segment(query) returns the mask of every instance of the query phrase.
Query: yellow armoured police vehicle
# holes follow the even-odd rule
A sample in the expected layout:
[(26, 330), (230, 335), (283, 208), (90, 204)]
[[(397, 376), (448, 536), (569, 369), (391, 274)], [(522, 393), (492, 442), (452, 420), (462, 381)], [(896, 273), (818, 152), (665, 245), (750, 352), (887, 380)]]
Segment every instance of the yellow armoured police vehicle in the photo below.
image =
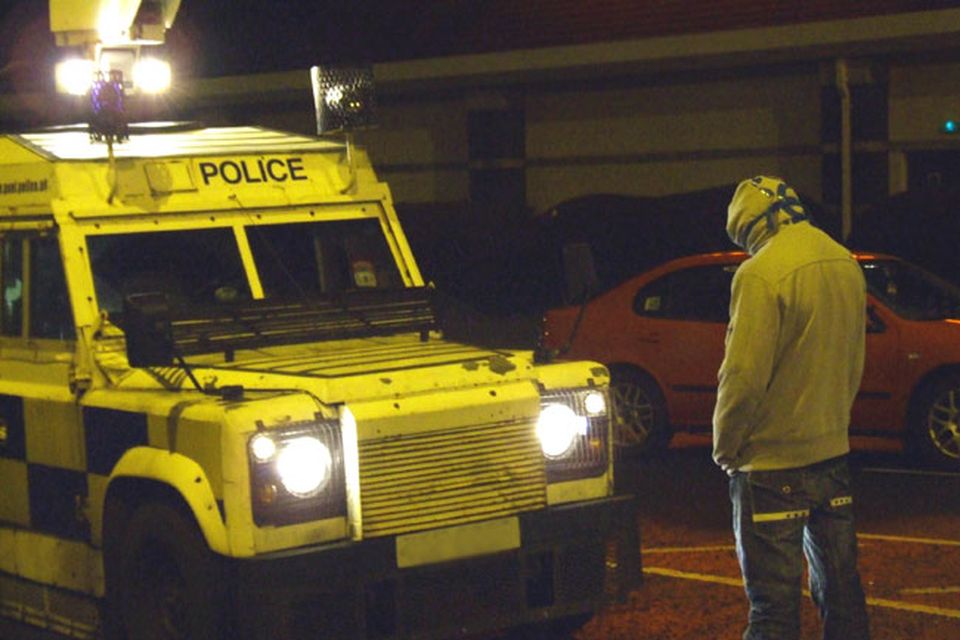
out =
[[(447, 341), (437, 326), (430, 296), (392, 205), (390, 191), (349, 138), (311, 137), (252, 127), (125, 126), (110, 109), (88, 128), (67, 127), (0, 136), (0, 615), (73, 637), (118, 640), (242, 638), (442, 638), (520, 625), (573, 626), (638, 577), (639, 549), (630, 500), (613, 492), (608, 371), (596, 362), (539, 363), (532, 355)], [(362, 101), (338, 83), (314, 84), (322, 101), (354, 118)], [(106, 103), (124, 92), (115, 77), (99, 88)]]

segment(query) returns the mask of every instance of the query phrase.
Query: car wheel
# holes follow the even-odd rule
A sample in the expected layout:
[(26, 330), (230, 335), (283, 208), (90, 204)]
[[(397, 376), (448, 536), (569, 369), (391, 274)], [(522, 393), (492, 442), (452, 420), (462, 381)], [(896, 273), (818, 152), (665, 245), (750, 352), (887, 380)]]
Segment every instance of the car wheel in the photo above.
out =
[(621, 452), (649, 452), (665, 449), (673, 435), (667, 419), (665, 400), (657, 384), (647, 375), (636, 370), (623, 367), (611, 367), (611, 391), (614, 407), (614, 443)]
[(122, 541), (115, 539), (119, 547), (106, 551), (112, 557), (107, 560), (108, 593), (114, 600), (109, 610), (120, 619), (113, 624), (129, 640), (214, 640), (219, 637), (220, 604), (216, 560), (193, 521), (172, 505), (150, 503), (137, 508), (129, 519)]
[(910, 447), (917, 458), (925, 464), (943, 468), (960, 469), (960, 375), (949, 375), (938, 380), (925, 388), (918, 397), (909, 426)]

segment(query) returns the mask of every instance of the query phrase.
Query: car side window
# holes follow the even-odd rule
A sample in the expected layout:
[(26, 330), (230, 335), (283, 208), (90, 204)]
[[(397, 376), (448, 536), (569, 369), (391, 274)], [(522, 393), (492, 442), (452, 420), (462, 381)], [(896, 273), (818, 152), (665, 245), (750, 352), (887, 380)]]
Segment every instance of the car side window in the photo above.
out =
[(729, 318), (730, 290), (731, 281), (737, 265), (709, 265), (689, 268), (667, 274), (644, 287), (634, 297), (634, 312), (643, 316), (692, 321), (726, 323)]

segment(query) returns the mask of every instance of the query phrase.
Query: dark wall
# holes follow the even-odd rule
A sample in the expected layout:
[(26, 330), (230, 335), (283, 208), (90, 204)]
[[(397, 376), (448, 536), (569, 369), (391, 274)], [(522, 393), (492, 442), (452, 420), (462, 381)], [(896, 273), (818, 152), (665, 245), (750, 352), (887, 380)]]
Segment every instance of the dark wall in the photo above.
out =
[(850, 238), (850, 246), (855, 249), (893, 254), (922, 266), (956, 283), (960, 284), (960, 185), (931, 185), (918, 188), (891, 198), (865, 212), (855, 220), (854, 231)]
[(675, 257), (701, 252), (734, 249), (725, 232), (726, 207), (732, 193), (733, 185), (662, 198), (649, 198), (604, 194), (577, 198), (535, 216), (477, 210), (469, 207), (420, 207), (398, 204), (398, 212), (426, 280), (433, 281), (441, 293), (490, 314), (533, 313), (568, 302), (562, 257), (563, 246), (573, 243), (589, 244), (597, 274), (598, 292), (606, 290), (638, 272)]

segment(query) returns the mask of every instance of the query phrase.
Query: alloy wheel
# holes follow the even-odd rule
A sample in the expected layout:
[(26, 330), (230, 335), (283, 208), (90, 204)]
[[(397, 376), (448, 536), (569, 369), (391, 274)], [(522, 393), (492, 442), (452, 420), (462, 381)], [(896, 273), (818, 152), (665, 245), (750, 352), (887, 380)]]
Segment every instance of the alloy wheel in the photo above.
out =
[(612, 385), (613, 398), (616, 408), (616, 417), (614, 427), (614, 441), (617, 446), (626, 447), (642, 447), (647, 444), (655, 425), (656, 410), (650, 397), (642, 387), (629, 381)]
[(958, 409), (958, 395), (960, 395), (960, 389), (952, 387), (937, 396), (930, 405), (927, 417), (927, 432), (931, 443), (941, 455), (960, 461), (960, 409)]

